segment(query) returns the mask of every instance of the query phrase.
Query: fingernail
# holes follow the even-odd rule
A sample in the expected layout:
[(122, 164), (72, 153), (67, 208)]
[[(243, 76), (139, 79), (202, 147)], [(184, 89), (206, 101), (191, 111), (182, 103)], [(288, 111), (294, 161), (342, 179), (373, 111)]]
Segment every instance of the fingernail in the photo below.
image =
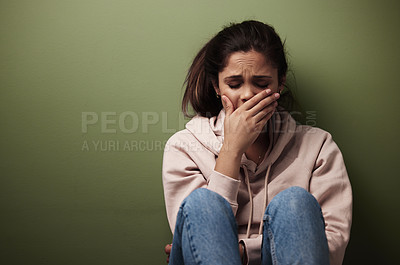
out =
[(276, 99), (277, 97), (277, 100), (280, 96), (280, 94), (279, 93), (275, 93), (274, 95)]
[(269, 94), (271, 91), (271, 89), (267, 89), (266, 92), (266, 94)]

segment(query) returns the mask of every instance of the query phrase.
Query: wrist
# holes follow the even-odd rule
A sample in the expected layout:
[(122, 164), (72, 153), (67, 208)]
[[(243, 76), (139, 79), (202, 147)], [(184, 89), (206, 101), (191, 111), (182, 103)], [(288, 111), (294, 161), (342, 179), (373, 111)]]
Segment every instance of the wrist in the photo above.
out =
[(230, 157), (235, 160), (240, 160), (244, 152), (239, 149), (236, 148), (232, 145), (227, 142), (224, 142), (220, 150), (219, 155), (226, 155)]
[(241, 160), (241, 155), (238, 154), (240, 153), (229, 152), (221, 148), (221, 150), (218, 155), (215, 166), (214, 170), (215, 170), (220, 173), (230, 177), (234, 179), (239, 179), (240, 164)]

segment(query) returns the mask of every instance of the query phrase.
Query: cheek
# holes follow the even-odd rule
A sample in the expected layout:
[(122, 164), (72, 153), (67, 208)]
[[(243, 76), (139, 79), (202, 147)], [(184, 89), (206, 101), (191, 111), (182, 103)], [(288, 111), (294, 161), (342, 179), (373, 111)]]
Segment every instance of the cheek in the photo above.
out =
[(235, 110), (238, 107), (239, 99), (240, 98), (239, 95), (237, 95), (231, 91), (224, 91), (223, 90), (222, 95), (225, 95), (230, 100), (234, 107)]

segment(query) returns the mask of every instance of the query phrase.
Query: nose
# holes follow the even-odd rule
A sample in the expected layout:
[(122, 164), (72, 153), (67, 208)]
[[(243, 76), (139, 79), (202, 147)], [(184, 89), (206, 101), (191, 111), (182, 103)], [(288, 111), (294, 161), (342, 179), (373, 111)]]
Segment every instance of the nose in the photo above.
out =
[(240, 96), (241, 100), (244, 102), (250, 99), (254, 96), (256, 95), (256, 91), (251, 85), (247, 85), (247, 84), (242, 87), (242, 92)]

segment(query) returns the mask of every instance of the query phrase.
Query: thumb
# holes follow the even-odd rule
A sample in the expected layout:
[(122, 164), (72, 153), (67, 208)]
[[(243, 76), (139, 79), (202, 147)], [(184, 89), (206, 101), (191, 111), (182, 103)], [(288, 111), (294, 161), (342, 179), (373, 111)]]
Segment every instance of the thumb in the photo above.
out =
[(220, 98), (222, 99), (222, 103), (224, 107), (226, 114), (227, 115), (231, 115), (233, 113), (234, 109), (233, 104), (229, 99), (229, 98), (224, 95)]

